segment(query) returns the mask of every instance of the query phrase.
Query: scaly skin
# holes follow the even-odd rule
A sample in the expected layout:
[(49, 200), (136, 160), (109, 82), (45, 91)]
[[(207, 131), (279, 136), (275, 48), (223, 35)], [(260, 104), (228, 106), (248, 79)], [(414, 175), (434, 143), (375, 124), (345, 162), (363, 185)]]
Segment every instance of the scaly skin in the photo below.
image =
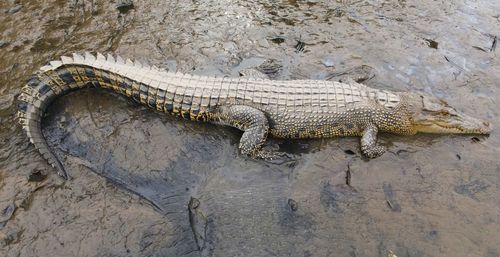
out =
[(74, 53), (73, 58), (65, 57), (44, 67), (27, 83), (18, 99), (19, 119), (30, 140), (50, 164), (58, 170), (59, 174), (67, 178), (67, 174), (59, 160), (51, 153), (41, 132), (40, 124), (43, 113), (53, 99), (72, 90), (92, 86), (109, 89), (131, 98), (156, 110), (196, 121), (203, 121), (236, 127), (244, 132), (240, 141), (239, 148), (242, 154), (260, 158), (273, 158), (277, 154), (260, 149), (269, 135), (280, 138), (321, 138), (337, 136), (361, 136), (361, 152), (368, 157), (373, 158), (384, 154), (385, 148), (376, 144), (377, 132), (387, 132), (404, 135), (411, 135), (419, 132), (442, 133), (469, 133), (486, 134), (491, 131), (489, 124), (459, 113), (442, 101), (430, 96), (373, 89), (354, 82), (346, 84), (337, 82), (309, 80), (279, 81), (250, 78), (219, 78), (194, 76), (177, 73), (171, 73), (144, 66), (137, 62), (97, 54), (97, 58), (87, 52), (84, 57)]

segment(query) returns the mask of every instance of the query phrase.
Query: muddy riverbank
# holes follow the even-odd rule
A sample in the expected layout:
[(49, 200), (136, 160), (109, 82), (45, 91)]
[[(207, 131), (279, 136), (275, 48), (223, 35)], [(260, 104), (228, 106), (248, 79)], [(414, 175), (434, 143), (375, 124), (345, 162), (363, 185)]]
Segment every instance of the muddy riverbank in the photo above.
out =
[[(0, 256), (392, 256), (500, 256), (500, 226), (500, 114), (498, 110), (500, 71), (497, 42), (500, 35), (500, 4), (493, 1), (307, 1), (150, 1), (134, 0), (133, 5), (119, 5), (114, 1), (79, 0), (20, 1), (0, 1)], [(458, 110), (491, 122), (495, 130), (490, 136), (449, 136), (419, 135), (412, 137), (382, 135), (380, 140), (389, 150), (382, 157), (368, 161), (360, 156), (357, 138), (285, 142), (273, 140), (280, 148), (296, 156), (296, 161), (279, 165), (249, 159), (238, 155), (237, 148), (240, 132), (232, 129), (183, 121), (156, 113), (115, 94), (93, 89), (79, 91), (58, 99), (47, 112), (43, 130), (52, 148), (70, 172), (72, 180), (62, 181), (37, 153), (15, 121), (15, 99), (23, 84), (38, 67), (59, 56), (83, 51), (112, 52), (172, 70), (193, 74), (238, 76), (240, 70), (267, 62), (272, 64), (266, 70), (273, 79), (337, 79), (343, 76), (360, 76), (369, 86), (402, 91), (423, 91), (445, 99)]]

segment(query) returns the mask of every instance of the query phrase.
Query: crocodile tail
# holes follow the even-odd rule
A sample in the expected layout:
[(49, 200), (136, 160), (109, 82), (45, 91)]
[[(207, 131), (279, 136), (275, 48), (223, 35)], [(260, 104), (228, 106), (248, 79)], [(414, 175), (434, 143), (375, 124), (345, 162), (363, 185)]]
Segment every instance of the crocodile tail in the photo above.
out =
[(70, 179), (67, 173), (62, 164), (54, 154), (50, 150), (41, 129), (41, 119), (44, 112), (51, 99), (56, 98), (53, 90), (49, 85), (42, 81), (40, 75), (34, 75), (22, 89), (22, 93), (18, 98), (17, 108), (18, 106), (18, 119), (23, 128), (26, 133), (29, 140), (47, 161), (50, 165), (56, 169), (59, 175), (66, 179)]
[(89, 87), (97, 87), (108, 88), (119, 93), (127, 95), (133, 98), (139, 98), (139, 95), (131, 95), (132, 81), (113, 72), (114, 69), (126, 70), (126, 68), (132, 66), (137, 70), (139, 63), (134, 63), (129, 60), (126, 62), (120, 57), (115, 58), (109, 54), (107, 58), (100, 54), (94, 56), (89, 53), (85, 53), (85, 55), (73, 54), (73, 57), (63, 57), (58, 61), (52, 61), (49, 65), (41, 67), (39, 71), (32, 77), (22, 89), (22, 93), (19, 95), (17, 104), (18, 110), (18, 119), (30, 141), (51, 166), (55, 168), (60, 176), (69, 179), (69, 176), (61, 162), (50, 150), (41, 129), (41, 120), (46, 109), (55, 98), (74, 90)]

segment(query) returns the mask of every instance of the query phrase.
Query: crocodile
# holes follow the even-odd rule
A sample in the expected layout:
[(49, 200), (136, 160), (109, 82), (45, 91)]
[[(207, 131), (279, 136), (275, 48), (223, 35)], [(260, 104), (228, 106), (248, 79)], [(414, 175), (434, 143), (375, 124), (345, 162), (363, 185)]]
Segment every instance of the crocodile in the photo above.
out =
[(402, 135), (413, 135), (418, 132), (433, 133), (488, 134), (493, 130), (489, 123), (463, 114), (451, 107), (444, 101), (426, 94), (375, 89), (353, 81), (346, 83), (316, 80), (293, 80), (283, 81), (249, 77), (211, 77), (169, 72), (158, 68), (112, 55), (92, 54), (87, 52), (83, 54), (74, 54), (70, 57), (64, 56), (43, 67), (27, 82), (18, 98), (18, 118), (29, 140), (60, 176), (69, 177), (62, 164), (50, 150), (41, 130), (41, 120), (46, 109), (55, 98), (74, 90), (89, 87), (109, 89), (159, 111), (190, 120), (207, 122), (234, 127), (243, 131), (239, 144), (241, 154), (264, 159), (279, 157), (282, 153), (268, 150), (263, 146), (268, 136), (289, 139), (324, 138), (339, 136), (360, 136), (361, 153), (369, 158), (379, 157), (387, 150), (377, 143), (377, 133), (386, 132)]

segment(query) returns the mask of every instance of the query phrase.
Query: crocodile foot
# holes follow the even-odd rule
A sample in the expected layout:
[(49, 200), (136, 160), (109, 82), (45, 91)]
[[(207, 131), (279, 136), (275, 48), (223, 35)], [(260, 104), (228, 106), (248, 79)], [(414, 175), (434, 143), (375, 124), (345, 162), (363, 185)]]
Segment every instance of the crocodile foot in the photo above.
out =
[(367, 157), (373, 159), (371, 158), (376, 158), (380, 156), (385, 153), (386, 149), (384, 146), (383, 146), (378, 145), (367, 148), (363, 148), (361, 149), (363, 154)]
[(294, 155), (288, 153), (276, 151), (264, 150), (260, 150), (253, 156), (251, 157), (261, 159), (268, 163), (278, 165), (280, 165), (289, 163), (297, 161), (295, 157), (294, 159)]

